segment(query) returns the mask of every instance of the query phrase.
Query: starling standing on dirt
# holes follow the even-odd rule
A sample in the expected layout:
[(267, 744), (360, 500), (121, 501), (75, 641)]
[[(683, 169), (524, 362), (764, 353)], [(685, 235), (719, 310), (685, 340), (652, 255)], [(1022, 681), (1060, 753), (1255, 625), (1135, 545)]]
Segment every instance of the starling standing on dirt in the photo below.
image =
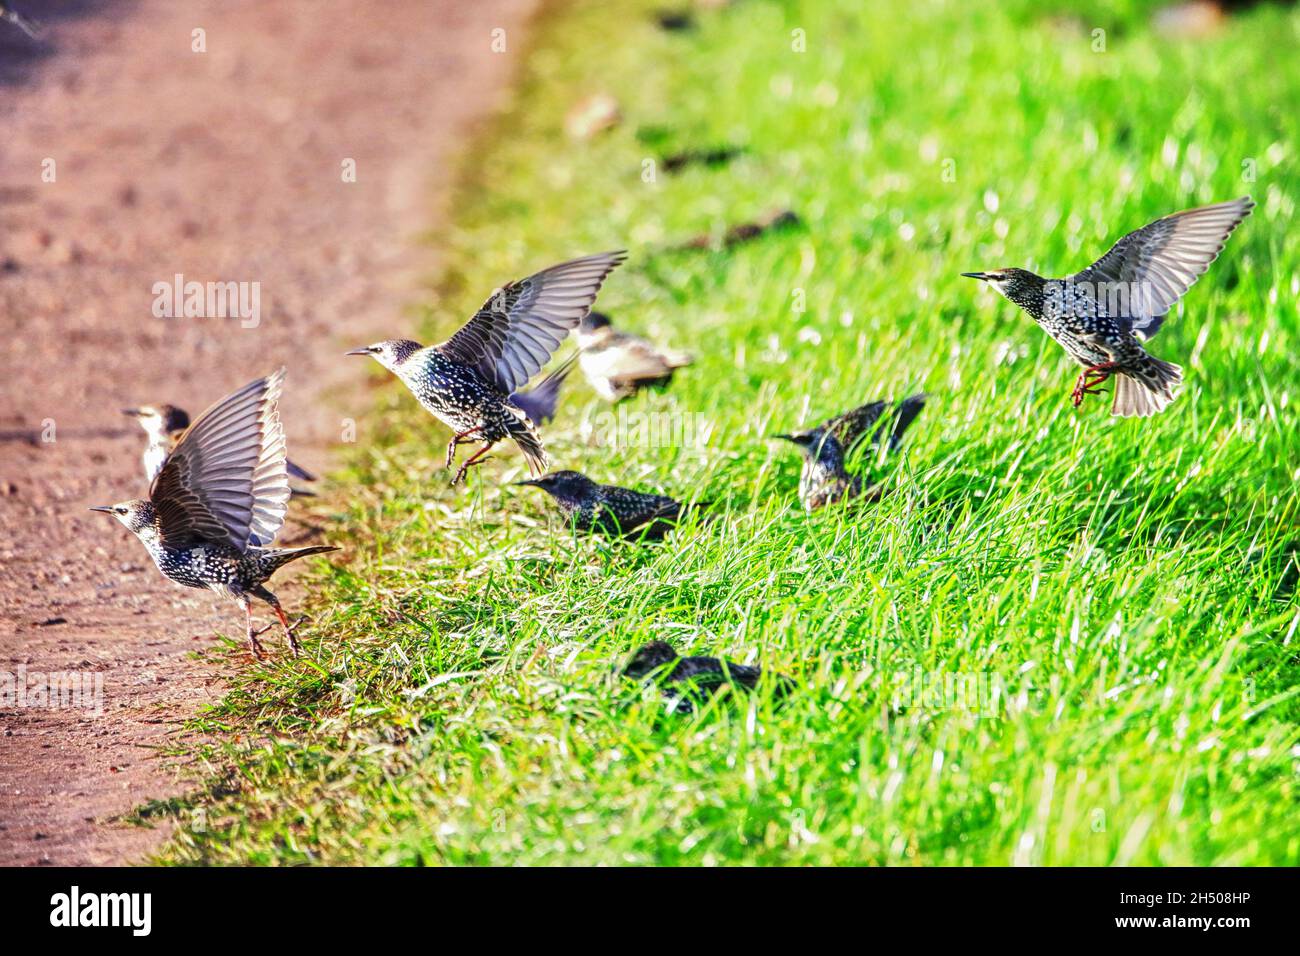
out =
[(495, 444), (509, 436), (521, 447), (532, 474), (542, 474), (548, 466), (542, 443), (526, 413), (509, 397), (541, 369), (589, 310), (606, 276), (627, 257), (619, 251), (588, 256), (557, 265), (499, 289), (464, 327), (444, 343), (427, 347), (408, 340), (391, 340), (352, 350), (350, 355), (370, 355), (402, 380), (425, 408), (455, 431), (447, 450), (447, 468), (452, 465), (458, 444), (483, 441), (483, 447), (464, 462), (451, 483), (457, 485), (472, 465), (478, 464)]
[[(639, 681), (657, 681), (665, 697), (673, 701), (672, 711), (684, 713), (692, 713), (696, 704), (702, 704), (724, 686), (738, 686), (751, 691), (756, 689), (761, 677), (761, 667), (733, 663), (718, 658), (701, 656), (680, 657), (670, 645), (662, 641), (653, 641), (636, 650), (623, 672), (624, 677)], [(775, 675), (774, 697), (784, 697), (795, 688), (794, 680), (781, 675)]]
[(184, 586), (211, 590), (241, 603), (246, 610), (248, 643), (255, 656), (263, 656), (257, 636), (272, 625), (254, 631), (251, 605), (253, 596), (269, 604), (284, 628), (295, 657), (299, 648), (295, 632), (302, 619), (291, 625), (275, 595), (263, 586), (278, 568), (298, 558), (338, 550), (328, 545), (281, 550), (270, 546), (285, 517), (290, 492), (285, 461), (285, 439), (277, 408), (285, 369), (253, 382), (212, 406), (187, 429), (150, 486), (149, 497), (90, 509), (111, 514), (140, 538), (164, 576)]
[(29, 38), (38, 39), (39, 24), (26, 18), (8, 3), (0, 3), (0, 21), (9, 22), (24, 32)]
[[(136, 408), (123, 409), (123, 414), (136, 418), (147, 435), (147, 445), (142, 457), (148, 482), (154, 480), (190, 423), (190, 419), (186, 411), (170, 404), (165, 404), (158, 406), (143, 406)], [(309, 482), (317, 480), (314, 475), (291, 461), (286, 460), (287, 472), (291, 478)], [(294, 490), (292, 494), (310, 496), (311, 493)]]
[(559, 471), (537, 479), (523, 481), (515, 484), (541, 488), (554, 498), (561, 511), (580, 531), (610, 534), (648, 540), (660, 540), (680, 521), (691, 507), (667, 496), (644, 493), (612, 485), (602, 485), (577, 472)]
[[(810, 512), (832, 503), (862, 495), (864, 491), (862, 476), (848, 474), (845, 467), (848, 456), (865, 440), (873, 447), (878, 447), (887, 431), (887, 448), (892, 451), (899, 447), (903, 435), (924, 406), (927, 396), (917, 393), (897, 405), (884, 401), (873, 401), (822, 423), (811, 430), (773, 436), (796, 444), (804, 458), (799, 493), (806, 510)], [(878, 500), (881, 495), (878, 487), (866, 488), (867, 500)]]
[(608, 316), (594, 311), (584, 318), (579, 328), (580, 365), (590, 384), (605, 399), (615, 403), (644, 387), (666, 385), (671, 379), (675, 370), (691, 364), (694, 358), (687, 354), (659, 349), (644, 338), (614, 328)]
[(1141, 344), (1157, 332), (1169, 309), (1184, 295), (1220, 253), (1233, 230), (1250, 213), (1255, 203), (1247, 197), (1169, 215), (1123, 237), (1098, 261), (1076, 275), (1051, 281), (1019, 268), (961, 274), (988, 282), (1001, 294), (1026, 311), (1084, 368), (1071, 395), (1076, 408), (1112, 375), (1116, 378), (1112, 414), (1124, 417), (1146, 417), (1161, 411), (1174, 399), (1182, 383), (1182, 368), (1149, 355)]

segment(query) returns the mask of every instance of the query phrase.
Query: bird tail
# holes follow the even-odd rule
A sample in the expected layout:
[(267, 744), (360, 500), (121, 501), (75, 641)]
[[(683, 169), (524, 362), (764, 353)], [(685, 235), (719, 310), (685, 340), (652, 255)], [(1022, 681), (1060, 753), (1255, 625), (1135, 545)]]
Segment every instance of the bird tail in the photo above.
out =
[(513, 409), (515, 416), (509, 419), (505, 427), (524, 455), (529, 467), (530, 475), (539, 476), (545, 473), (548, 467), (548, 460), (541, 441), (527, 415), (518, 409)]
[(914, 421), (926, 403), (929, 396), (924, 393), (918, 393), (907, 398), (900, 403), (897, 410), (895, 422), (889, 440), (889, 449), (897, 449), (901, 443), (903, 435)]
[(334, 546), (309, 546), (309, 547), (286, 549), (268, 549), (266, 553), (274, 563), (274, 567), (278, 568), (297, 559), (317, 554), (332, 552), (340, 549)]
[(1113, 415), (1121, 417), (1148, 417), (1161, 411), (1174, 400), (1182, 385), (1182, 370), (1178, 365), (1147, 356), (1133, 369), (1115, 373), (1115, 391), (1112, 411)]

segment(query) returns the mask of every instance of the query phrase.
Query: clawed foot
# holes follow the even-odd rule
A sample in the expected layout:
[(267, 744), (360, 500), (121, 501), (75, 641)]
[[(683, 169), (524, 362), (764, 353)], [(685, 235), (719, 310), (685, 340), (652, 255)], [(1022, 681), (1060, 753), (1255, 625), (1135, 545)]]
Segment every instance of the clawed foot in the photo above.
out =
[(265, 649), (257, 639), (257, 637), (265, 632), (275, 625), (267, 624), (255, 630), (250, 629), (248, 633), (248, 639), (250, 648), (255, 658), (259, 660), (265, 659)]
[(1103, 394), (1104, 390), (1099, 387), (1109, 379), (1110, 373), (1105, 371), (1087, 370), (1079, 376), (1071, 395), (1072, 404), (1076, 408), (1080, 407), (1086, 396)]
[(492, 455), (468, 460), (460, 467), (450, 484), (454, 487), (464, 479), (469, 469), (474, 466), (481, 464), (491, 459)]

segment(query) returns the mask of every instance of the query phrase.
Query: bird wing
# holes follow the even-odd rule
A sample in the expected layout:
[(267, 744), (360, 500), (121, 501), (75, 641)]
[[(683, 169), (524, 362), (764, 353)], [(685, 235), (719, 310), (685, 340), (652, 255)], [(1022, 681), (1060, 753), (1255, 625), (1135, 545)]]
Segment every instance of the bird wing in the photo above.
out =
[(150, 499), (158, 514), (164, 545), (186, 547), (205, 542), (223, 543), (242, 551), (250, 545), (269, 546), (284, 521), (290, 494), (286, 464), (285, 439), (277, 408), (285, 372), (283, 368), (271, 375), (252, 382), (210, 407), (186, 430), (151, 486)]
[(890, 407), (890, 403), (885, 401), (872, 401), (841, 415), (830, 419), (820, 425), (819, 429), (834, 436), (847, 453), (853, 444), (874, 428)]
[(499, 289), (466, 324), (445, 343), (435, 346), (445, 357), (474, 368), (507, 395), (521, 387), (544, 366), (570, 331), (575, 328), (589, 310), (606, 276), (627, 257), (625, 252), (617, 251), (587, 256), (556, 265)]
[(1104, 283), (1123, 283), (1122, 294), (1127, 296), (1127, 315), (1111, 317), (1126, 319), (1129, 331), (1143, 332), (1148, 338), (1157, 331), (1166, 313), (1205, 272), (1223, 248), (1227, 239), (1240, 222), (1249, 215), (1255, 204), (1248, 196), (1238, 199), (1180, 212), (1158, 220), (1122, 238), (1099, 260), (1070, 279), (1071, 283), (1091, 283), (1097, 296), (1096, 287)]

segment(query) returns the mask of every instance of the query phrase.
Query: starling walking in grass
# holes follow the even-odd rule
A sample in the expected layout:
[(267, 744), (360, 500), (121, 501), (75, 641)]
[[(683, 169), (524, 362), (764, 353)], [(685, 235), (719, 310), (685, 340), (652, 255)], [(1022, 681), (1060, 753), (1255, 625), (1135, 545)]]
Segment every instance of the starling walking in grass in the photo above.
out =
[[(170, 404), (123, 409), (123, 414), (136, 418), (147, 435), (147, 443), (142, 457), (147, 482), (154, 480), (190, 423), (190, 418), (186, 411)], [(317, 480), (315, 475), (286, 459), (287, 472), (291, 478), (309, 482)]]
[(644, 338), (614, 328), (608, 315), (593, 311), (583, 319), (578, 332), (579, 359), (584, 375), (595, 390), (608, 401), (616, 402), (631, 395), (641, 388), (666, 385), (677, 369), (691, 364), (694, 358), (687, 354), (658, 348)]
[(1184, 374), (1178, 365), (1152, 357), (1141, 344), (1156, 334), (1167, 313), (1216, 259), (1234, 229), (1253, 210), (1253, 200), (1247, 197), (1169, 215), (1121, 238), (1102, 258), (1076, 275), (1051, 281), (1019, 268), (961, 274), (985, 281), (1029, 314), (1083, 368), (1071, 396), (1076, 409), (1087, 395), (1099, 394), (1101, 384), (1114, 376), (1113, 416), (1146, 417), (1161, 411), (1176, 397)]
[[(738, 664), (714, 657), (700, 656), (680, 657), (670, 645), (662, 641), (653, 641), (639, 648), (623, 671), (624, 676), (634, 681), (657, 682), (664, 696), (672, 702), (671, 710), (681, 713), (692, 713), (695, 705), (704, 703), (726, 685), (755, 691), (763, 674), (759, 666)], [(773, 695), (779, 699), (789, 694), (796, 685), (791, 678), (775, 674)]]
[(522, 481), (517, 485), (541, 488), (553, 498), (561, 511), (577, 530), (590, 533), (600, 533), (647, 540), (659, 540), (672, 530), (692, 507), (667, 496), (646, 493), (611, 485), (602, 485), (577, 472), (559, 471), (537, 479)]
[(296, 657), (299, 647), (295, 632), (302, 619), (290, 625), (277, 597), (263, 585), (282, 566), (301, 557), (338, 550), (330, 545), (280, 550), (270, 546), (284, 520), (290, 495), (283, 430), (277, 410), (285, 369), (253, 382), (209, 408), (187, 429), (151, 484), (148, 497), (90, 509), (111, 514), (138, 536), (165, 577), (184, 586), (211, 590), (245, 606), (249, 646), (255, 656), (262, 657), (262, 647), (256, 637), (272, 625), (254, 630), (251, 600), (256, 597), (272, 606)]
[(24, 32), (29, 38), (38, 39), (39, 24), (23, 16), (10, 3), (0, 3), (0, 21), (8, 22)]
[(846, 469), (846, 462), (851, 453), (865, 442), (877, 448), (884, 442), (888, 450), (897, 450), (904, 434), (928, 400), (925, 394), (916, 394), (895, 405), (886, 401), (873, 401), (826, 421), (807, 431), (773, 436), (793, 443), (798, 447), (804, 459), (799, 488), (800, 499), (808, 512), (842, 500), (862, 496), (869, 500), (878, 500), (881, 494), (879, 487), (864, 487), (862, 475), (850, 475)]
[(447, 468), (452, 465), (459, 444), (482, 441), (482, 447), (461, 465), (451, 484), (456, 485), (473, 465), (480, 463), (495, 444), (509, 436), (518, 444), (533, 475), (544, 473), (548, 461), (532, 420), (510, 397), (546, 364), (569, 332), (575, 329), (589, 310), (606, 276), (625, 259), (624, 251), (592, 255), (559, 264), (503, 287), (454, 335), (444, 343), (427, 347), (408, 340), (391, 340), (352, 350), (349, 355), (370, 355), (400, 378), (425, 408), (455, 432), (447, 448)]

